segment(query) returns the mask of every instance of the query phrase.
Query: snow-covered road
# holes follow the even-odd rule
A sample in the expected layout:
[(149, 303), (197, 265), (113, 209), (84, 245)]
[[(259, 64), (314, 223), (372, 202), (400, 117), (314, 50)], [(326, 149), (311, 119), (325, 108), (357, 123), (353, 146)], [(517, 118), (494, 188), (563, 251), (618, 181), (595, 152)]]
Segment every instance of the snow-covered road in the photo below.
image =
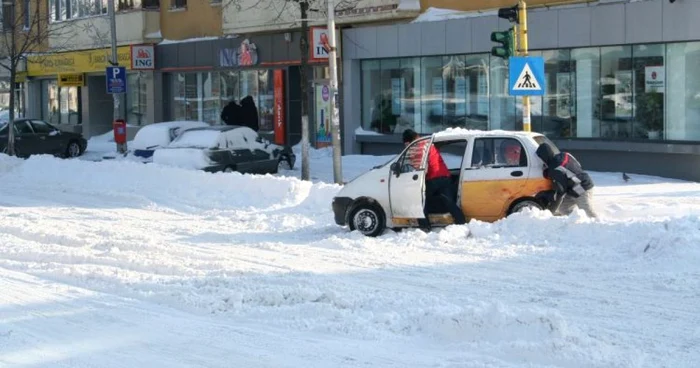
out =
[[(696, 367), (700, 359), (700, 184), (637, 176), (625, 184), (617, 174), (595, 173), (596, 201), (604, 218), (594, 221), (576, 215), (554, 218), (544, 212), (519, 214), (493, 224), (475, 222), (430, 233), (410, 230), (369, 239), (334, 225), (329, 202), (339, 187), (331, 184), (302, 182), (295, 178), (206, 173), (119, 161), (94, 162), (37, 157), (24, 161), (0, 156), (0, 177), (5, 195), (0, 196), (0, 367), (525, 367)], [(386, 157), (344, 157), (348, 180)], [(331, 181), (330, 159), (318, 153), (311, 168), (318, 179)]]

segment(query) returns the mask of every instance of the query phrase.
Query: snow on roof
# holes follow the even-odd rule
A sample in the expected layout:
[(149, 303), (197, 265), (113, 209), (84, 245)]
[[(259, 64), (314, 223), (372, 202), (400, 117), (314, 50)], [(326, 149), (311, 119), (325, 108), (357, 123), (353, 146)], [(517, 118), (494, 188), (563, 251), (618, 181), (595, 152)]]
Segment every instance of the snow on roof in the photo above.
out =
[(541, 133), (533, 132), (520, 131), (504, 130), (482, 130), (459, 128), (448, 128), (444, 130), (437, 132), (433, 134), (435, 138), (440, 140), (454, 138), (458, 138), (470, 135), (472, 136), (476, 135), (483, 136), (504, 136), (502, 135), (511, 136), (532, 136), (541, 135)]
[(236, 37), (228, 36), (221, 37), (215, 36), (212, 36), (208, 37), (191, 38), (180, 40), (176, 40), (164, 39), (157, 44), (160, 45), (166, 45), (171, 44), (186, 43), (190, 42), (207, 41), (222, 39), (227, 38), (234, 38)]

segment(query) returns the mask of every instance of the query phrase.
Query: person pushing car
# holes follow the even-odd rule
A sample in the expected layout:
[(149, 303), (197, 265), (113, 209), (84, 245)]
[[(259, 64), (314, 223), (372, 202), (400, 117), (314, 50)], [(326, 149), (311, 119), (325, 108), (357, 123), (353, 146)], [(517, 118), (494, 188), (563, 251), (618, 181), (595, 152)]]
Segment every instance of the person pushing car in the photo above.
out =
[[(429, 230), (431, 226), (428, 214), (428, 199), (436, 199), (443, 203), (453, 217), (455, 224), (465, 224), (466, 220), (464, 215), (456, 203), (456, 194), (453, 189), (451, 179), (451, 175), (441, 155), (435, 146), (431, 145), (428, 151), (427, 168), (425, 184), (425, 191), (426, 199), (424, 207), (425, 220), (421, 221), (421, 227)], [(410, 155), (411, 163), (416, 169), (420, 168), (423, 156), (421, 152), (425, 152), (425, 145), (428, 141), (427, 140), (415, 146), (419, 153)], [(405, 146), (409, 145), (419, 137), (417, 133), (411, 129), (406, 129), (403, 133), (403, 142)]]
[(592, 218), (599, 217), (593, 208), (592, 197), (592, 191), (594, 184), (588, 173), (583, 170), (579, 162), (570, 154), (566, 152), (561, 152), (555, 155), (553, 150), (548, 143), (541, 143), (536, 152), (538, 156), (546, 165), (546, 176), (552, 180), (555, 191), (555, 196), (550, 209), (555, 216), (557, 213), (567, 215), (572, 212), (575, 206), (585, 211), (588, 216)]

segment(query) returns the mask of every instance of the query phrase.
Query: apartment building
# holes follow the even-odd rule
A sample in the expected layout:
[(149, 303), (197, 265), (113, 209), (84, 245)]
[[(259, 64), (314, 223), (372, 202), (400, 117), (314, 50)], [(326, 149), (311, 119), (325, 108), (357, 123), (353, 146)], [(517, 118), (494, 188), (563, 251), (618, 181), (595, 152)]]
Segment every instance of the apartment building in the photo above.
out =
[[(545, 96), (531, 98), (531, 130), (546, 134), (562, 148), (573, 153), (591, 170), (639, 173), (695, 180), (700, 178), (700, 91), (700, 24), (694, 17), (700, 13), (700, 0), (591, 0), (587, 1), (529, 0), (528, 5), (529, 56), (543, 56), (545, 63)], [(504, 60), (491, 55), (490, 32), (506, 30), (513, 25), (497, 17), (495, 8), (515, 5), (517, 0), (475, 0), (467, 2), (456, 0), (434, 0), (435, 6), (461, 8), (463, 13), (429, 10), (409, 23), (354, 28), (343, 31), (343, 80), (344, 106), (353, 106), (343, 110), (345, 153), (389, 153), (401, 150), (400, 133), (407, 127), (425, 135), (451, 126), (481, 129), (522, 129), (522, 99), (508, 94), (508, 66)]]

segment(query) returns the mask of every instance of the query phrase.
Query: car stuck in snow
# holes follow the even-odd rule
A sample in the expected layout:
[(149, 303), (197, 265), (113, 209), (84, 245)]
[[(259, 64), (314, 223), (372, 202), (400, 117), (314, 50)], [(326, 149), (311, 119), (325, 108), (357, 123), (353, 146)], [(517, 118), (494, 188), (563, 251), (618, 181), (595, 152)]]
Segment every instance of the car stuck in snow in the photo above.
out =
[[(492, 222), (527, 208), (545, 209), (548, 205), (548, 198), (552, 191), (551, 181), (544, 177), (544, 164), (536, 154), (537, 147), (542, 143), (550, 144), (558, 153), (556, 146), (542, 134), (537, 133), (496, 130), (486, 131), (459, 129), (449, 129), (418, 139), (410, 144), (399, 154), (383, 165), (377, 167), (347, 183), (333, 199), (332, 206), (336, 223), (369, 236), (378, 236), (387, 228), (417, 227), (420, 219), (425, 219), (424, 206), (428, 200), (430, 222), (436, 226), (445, 226), (455, 223), (446, 209), (425, 197), (425, 180), (427, 160), (427, 150), (432, 144), (437, 148), (449, 168), (454, 191), (457, 195), (457, 204), (466, 218)], [(415, 149), (419, 144), (425, 144), (424, 149)]]
[(219, 125), (186, 129), (167, 146), (156, 150), (153, 156), (154, 163), (213, 172), (234, 172), (264, 174), (278, 172), (280, 168), (287, 169), (293, 169), (296, 157), (290, 147), (273, 144), (248, 127), (227, 125)]

